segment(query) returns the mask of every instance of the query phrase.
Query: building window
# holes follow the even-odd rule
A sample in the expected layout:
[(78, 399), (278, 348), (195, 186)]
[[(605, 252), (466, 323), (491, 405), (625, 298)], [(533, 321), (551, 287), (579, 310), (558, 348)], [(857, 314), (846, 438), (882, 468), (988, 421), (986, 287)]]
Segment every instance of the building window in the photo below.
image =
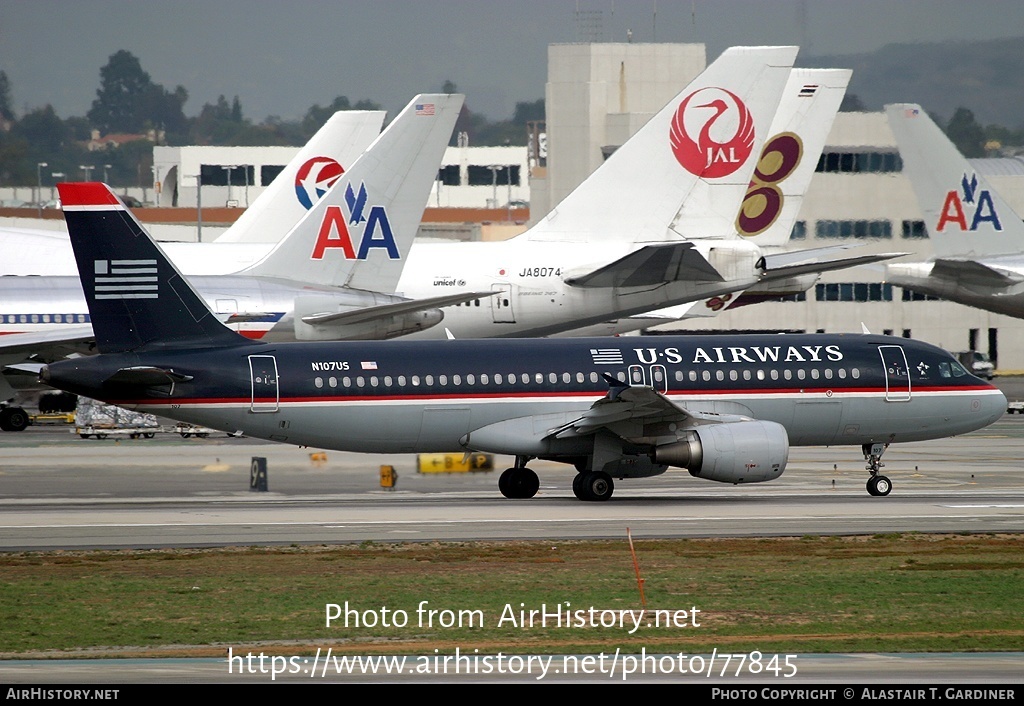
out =
[(461, 186), (461, 175), (459, 165), (445, 165), (438, 170), (437, 181), (447, 186)]
[(902, 171), (902, 160), (897, 152), (834, 152), (826, 151), (820, 156), (815, 172), (844, 173), (890, 173)]
[(202, 186), (228, 186), (228, 176), (230, 172), (230, 182), (232, 186), (254, 185), (254, 167), (250, 165), (232, 166), (228, 169), (228, 165), (205, 165), (200, 166), (200, 174)]
[[(260, 184), (263, 186), (269, 186), (274, 179), (284, 170), (285, 165), (263, 165), (260, 169)], [(234, 176), (232, 176), (232, 184), (234, 184)]]
[(473, 186), (511, 185), (516, 186), (520, 185), (519, 165), (494, 165), (494, 170), (488, 165), (468, 165), (468, 185)]
[(818, 220), (815, 225), (815, 234), (817, 238), (832, 239), (863, 238), (892, 238), (892, 223), (887, 220)]
[(924, 221), (918, 220), (913, 221), (907, 220), (902, 220), (902, 237), (905, 239), (924, 239), (929, 237)]
[(815, 297), (817, 301), (846, 302), (868, 302), (893, 301), (893, 288), (892, 284), (874, 283), (820, 283), (815, 286)]
[(922, 293), (907, 289), (903, 289), (902, 292), (901, 301), (907, 302), (910, 301), (916, 302), (917, 301), (944, 301), (941, 297)]

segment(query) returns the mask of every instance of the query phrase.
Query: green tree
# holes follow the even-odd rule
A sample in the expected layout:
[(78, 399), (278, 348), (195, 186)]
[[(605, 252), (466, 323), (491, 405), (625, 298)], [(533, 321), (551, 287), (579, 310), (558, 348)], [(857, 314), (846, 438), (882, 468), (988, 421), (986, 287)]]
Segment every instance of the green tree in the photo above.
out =
[(101, 85), (87, 115), (92, 124), (105, 134), (117, 132), (124, 133), (139, 133), (143, 127), (140, 105), (153, 86), (149, 74), (143, 71), (139, 59), (126, 50), (120, 50), (109, 57), (108, 63), (100, 69)]
[(8, 77), (4, 71), (0, 71), (0, 120), (13, 121), (15, 117), (12, 107), (12, 101), (10, 93), (10, 85)]
[(185, 133), (187, 123), (183, 110), (184, 104), (188, 97), (187, 91), (180, 85), (172, 92), (166, 91), (161, 85), (153, 83), (148, 73), (143, 70), (139, 59), (126, 50), (119, 50), (109, 58), (108, 63), (100, 70), (101, 84), (91, 108), (87, 115), (91, 123), (104, 134), (116, 133), (140, 133), (150, 128), (179, 133)]
[(976, 120), (973, 112), (966, 108), (960, 107), (955, 112), (946, 127), (946, 134), (964, 156), (969, 158), (985, 156), (984, 143), (984, 131), (982, 127)]

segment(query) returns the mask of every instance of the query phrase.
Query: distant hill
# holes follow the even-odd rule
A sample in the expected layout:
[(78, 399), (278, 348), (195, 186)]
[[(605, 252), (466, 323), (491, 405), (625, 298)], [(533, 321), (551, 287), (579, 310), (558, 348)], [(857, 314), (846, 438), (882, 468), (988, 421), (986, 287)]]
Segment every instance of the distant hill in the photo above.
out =
[(798, 66), (821, 68), (851, 68), (854, 72), (847, 92), (857, 95), (868, 110), (880, 110), (886, 103), (903, 102), (919, 103), (928, 111), (947, 122), (958, 106), (969, 108), (982, 125), (998, 124), (1014, 130), (1024, 125), (1024, 38), (985, 41), (908, 44), (889, 44), (869, 54), (804, 57), (798, 59)]

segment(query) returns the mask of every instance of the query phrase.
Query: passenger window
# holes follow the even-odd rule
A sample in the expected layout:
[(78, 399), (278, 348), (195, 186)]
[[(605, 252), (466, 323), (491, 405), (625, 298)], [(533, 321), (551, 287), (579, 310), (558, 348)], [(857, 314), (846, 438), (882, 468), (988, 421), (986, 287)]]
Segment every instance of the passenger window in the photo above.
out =
[[(433, 376), (428, 374), (425, 378), (425, 384), (429, 386), (433, 386)], [(376, 384), (376, 378), (371, 378), (371, 384), (375, 386)]]
[(704, 381), (710, 381), (711, 377), (711, 375), (710, 371), (706, 370), (705, 369), (702, 373), (702, 377)]
[(317, 388), (322, 388), (324, 383), (323, 378), (319, 377), (314, 378), (314, 383)]
[(738, 377), (738, 372), (734, 369), (730, 371), (729, 376), (731, 381), (737, 381), (739, 376)]
[(562, 374), (562, 382), (565, 384), (571, 383), (572, 377), (570, 373), (566, 372)]
[(820, 371), (816, 368), (814, 368), (810, 370), (810, 374), (811, 378), (815, 380), (819, 379), (820, 373)]
[(503, 380), (503, 378), (502, 374), (498, 373), (494, 375), (494, 381), (496, 385), (501, 385)]
[(591, 383), (595, 383), (599, 382), (600, 377), (599, 376), (596, 372), (591, 372), (590, 375), (590, 379)]
[(521, 375), (521, 379), (523, 384), (529, 384), (530, 380), (530, 377), (528, 373), (522, 373)]
[(788, 369), (784, 370), (784, 379), (788, 381), (793, 379), (792, 378), (792, 371)]
[(332, 388), (336, 388), (337, 386), (337, 378), (332, 376), (328, 378), (328, 385)]
[(391, 387), (393, 382), (393, 380), (391, 376), (385, 376), (384, 379), (384, 383), (386, 387)]
[[(365, 382), (364, 378), (362, 376), (358, 376), (356, 379), (356, 385), (360, 388), (364, 386)], [(414, 382), (414, 384), (418, 384), (418, 382)]]
[[(342, 379), (343, 384), (346, 388), (351, 386), (351, 378), (346, 376)], [(404, 383), (404, 378), (400, 378), (403, 380), (403, 385)]]
[(536, 373), (535, 376), (535, 382), (538, 384), (543, 384), (544, 378), (542, 373)]
[(798, 369), (797, 374), (797, 378), (800, 380), (804, 380), (806, 377), (806, 371), (803, 369)]
[(553, 373), (549, 373), (548, 378), (548, 383), (553, 384), (557, 383), (558, 379), (558, 378), (557, 374)]
[(467, 385), (474, 385), (475, 383), (475, 375), (471, 374), (467, 374), (466, 377), (466, 381)]
[(842, 368), (838, 370), (838, 375), (840, 379), (844, 379), (847, 377), (847, 373), (845, 369)]
[(831, 369), (825, 369), (824, 371), (824, 375), (826, 379), (831, 380), (833, 377), (833, 370)]
[(751, 380), (751, 371), (749, 370), (744, 370), (743, 373), (743, 379), (747, 381)]
[(720, 370), (716, 370), (716, 379), (719, 381), (723, 381), (725, 376), (724, 371)]
[(441, 386), (446, 386), (448, 381), (447, 376), (445, 375), (439, 375), (438, 379), (440, 387)]
[(583, 384), (585, 381), (585, 377), (583, 373), (581, 372), (577, 372), (576, 376), (576, 380), (578, 384)]
[[(398, 385), (403, 388), (406, 384), (406, 378), (403, 374), (398, 377)], [(345, 378), (345, 385), (348, 386), (348, 378)]]
[(486, 374), (481, 374), (480, 377), (480, 383), (483, 385), (487, 385), (489, 380), (488, 375)]
[(859, 369), (855, 368), (854, 367), (851, 371), (851, 375), (853, 379), (859, 379), (860, 376)]
[(779, 375), (778, 370), (774, 369), (773, 368), (770, 372), (770, 376), (773, 381), (777, 381), (779, 379)]
[[(420, 386), (420, 379), (418, 375), (413, 375), (411, 378), (412, 386)], [(361, 380), (363, 378), (357, 378), (357, 384), (362, 385)]]
[(461, 376), (459, 375), (453, 375), (452, 379), (453, 385), (457, 386), (461, 385)]

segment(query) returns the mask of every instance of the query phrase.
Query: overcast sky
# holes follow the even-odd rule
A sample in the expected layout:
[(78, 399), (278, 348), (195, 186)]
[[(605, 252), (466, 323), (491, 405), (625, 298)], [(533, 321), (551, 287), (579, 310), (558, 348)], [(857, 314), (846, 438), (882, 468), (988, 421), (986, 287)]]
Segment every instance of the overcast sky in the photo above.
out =
[(548, 44), (582, 41), (625, 41), (629, 29), (634, 42), (704, 42), (709, 62), (728, 46), (746, 44), (799, 44), (805, 56), (867, 52), (892, 42), (968, 40), (1024, 36), (1024, 2), (1018, 0), (488, 0), (0, 0), (0, 67), (10, 78), (14, 108), (19, 112), (51, 104), (61, 118), (86, 114), (99, 86), (99, 70), (114, 52), (124, 48), (138, 57), (153, 81), (172, 91), (180, 83), (190, 93), (184, 112), (191, 117), (222, 94), (230, 101), (237, 94), (246, 117), (258, 122), (271, 114), (287, 119), (298, 118), (313, 104), (327, 105), (337, 95), (375, 100), (394, 113), (419, 92), (439, 91), (445, 80), (455, 81), (471, 109), (495, 120), (510, 118), (516, 102), (543, 98)]

